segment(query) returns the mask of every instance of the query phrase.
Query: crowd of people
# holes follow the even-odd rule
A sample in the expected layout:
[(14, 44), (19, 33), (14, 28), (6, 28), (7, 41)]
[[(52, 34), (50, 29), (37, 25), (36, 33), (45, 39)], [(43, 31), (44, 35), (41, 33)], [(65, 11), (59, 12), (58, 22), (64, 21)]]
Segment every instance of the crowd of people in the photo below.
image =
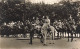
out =
[[(6, 26), (10, 28), (15, 28), (15, 27), (20, 29), (24, 27), (22, 26), (26, 26), (25, 29), (30, 27), (28, 27), (28, 24), (32, 24), (34, 26), (38, 26), (36, 27), (40, 26), (39, 27), (43, 25), (44, 21), (44, 17), (43, 15), (43, 19), (40, 20), (38, 17), (35, 19), (33, 18), (32, 22), (30, 19), (26, 20), (25, 21), (25, 22), (20, 21), (14, 22), (12, 21), (8, 23), (4, 22), (2, 26)], [(70, 17), (67, 21), (66, 19), (62, 20), (55, 20), (54, 22), (50, 22), (50, 19), (46, 20), (49, 21), (49, 25), (51, 25), (56, 28), (57, 32), (59, 29), (60, 31), (64, 31), (64, 29), (66, 30), (69, 26), (69, 29), (73, 27), (76, 31), (76, 27), (79, 26), (79, 22), (76, 24), (74, 20), (75, 19), (72, 19), (71, 15)], [(63, 30), (62, 30), (62, 29), (63, 29)]]
[[(3, 35), (6, 35), (9, 36), (9, 35), (17, 35), (17, 34), (23, 34), (23, 37), (26, 37), (26, 35), (25, 34), (30, 33), (30, 39), (31, 39), (30, 43), (32, 44), (32, 39), (35, 33), (39, 34), (39, 36), (42, 36), (43, 39), (45, 39), (44, 41), (44, 44), (46, 44), (46, 38), (47, 38), (47, 35), (46, 34), (49, 34), (47, 33), (48, 32), (52, 31), (54, 33), (54, 37), (53, 38), (55, 38), (55, 34), (57, 32), (57, 36), (59, 38), (60, 37), (61, 38), (62, 34), (64, 38), (64, 32), (66, 37), (66, 34), (68, 34), (68, 38), (71, 36), (71, 42), (73, 40), (73, 34), (75, 34), (76, 37), (76, 34), (79, 34), (79, 37), (80, 37), (80, 22), (78, 22), (77, 24), (75, 23), (74, 19), (70, 16), (68, 20), (65, 19), (64, 20), (56, 20), (53, 22), (51, 22), (48, 16), (43, 16), (43, 18), (42, 19), (40, 19), (37, 16), (36, 19), (33, 18), (33, 20), (32, 21), (29, 19), (28, 20), (25, 20), (25, 22), (22, 22), (22, 21), (13, 22), (12, 20), (11, 22), (8, 23), (4, 22), (3, 25), (1, 26), (1, 34), (3, 36)], [(36, 30), (36, 32), (34, 32)], [(54, 32), (56, 30), (56, 32)], [(54, 29), (56, 29), (54, 30)], [(71, 34), (69, 35), (69, 34)], [(33, 32), (34, 32), (34, 33)], [(68, 40), (69, 40), (69, 39)]]

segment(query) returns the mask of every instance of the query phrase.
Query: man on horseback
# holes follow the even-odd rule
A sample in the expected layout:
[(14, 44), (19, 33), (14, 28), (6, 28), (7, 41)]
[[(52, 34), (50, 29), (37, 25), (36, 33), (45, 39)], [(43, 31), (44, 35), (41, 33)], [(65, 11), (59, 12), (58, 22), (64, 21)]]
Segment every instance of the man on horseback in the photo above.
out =
[(68, 34), (68, 42), (69, 40), (69, 32), (71, 35), (71, 43), (73, 40), (73, 34), (74, 34), (76, 29), (75, 28), (75, 22), (73, 18), (72, 19), (72, 15), (70, 15), (67, 25), (68, 31), (67, 30)]
[(45, 46), (46, 44), (46, 42), (47, 34), (50, 33), (51, 30), (52, 32), (54, 31), (50, 29), (54, 28), (50, 26), (50, 18), (49, 20), (48, 16), (46, 16), (44, 22), (43, 27), (42, 25), (41, 31), (43, 38), (43, 42)]
[(49, 17), (45, 17), (44, 23), (41, 30), (43, 37), (44, 41), (43, 42), (45, 46), (46, 44), (46, 43), (47, 31), (48, 26), (50, 26), (50, 19), (47, 18)]

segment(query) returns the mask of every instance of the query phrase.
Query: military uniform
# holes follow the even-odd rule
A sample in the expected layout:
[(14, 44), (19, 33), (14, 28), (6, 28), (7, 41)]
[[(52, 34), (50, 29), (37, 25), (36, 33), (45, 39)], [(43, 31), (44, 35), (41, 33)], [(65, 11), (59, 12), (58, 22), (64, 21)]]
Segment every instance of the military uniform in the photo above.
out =
[(48, 30), (47, 30), (50, 25), (50, 19), (45, 19), (45, 22), (42, 27), (41, 32), (43, 36), (44, 42), (42, 43), (46, 44), (46, 39)]

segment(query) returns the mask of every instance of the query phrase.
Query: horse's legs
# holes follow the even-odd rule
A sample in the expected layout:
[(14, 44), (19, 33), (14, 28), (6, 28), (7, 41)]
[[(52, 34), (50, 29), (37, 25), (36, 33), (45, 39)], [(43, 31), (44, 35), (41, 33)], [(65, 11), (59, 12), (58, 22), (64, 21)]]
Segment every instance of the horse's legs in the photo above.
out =
[(75, 33), (75, 37), (76, 37), (77, 33)]
[(9, 37), (8, 33), (6, 36), (7, 37)]
[(14, 37), (17, 37), (17, 34), (14, 34)]
[(28, 44), (32, 44), (32, 36), (30, 34), (30, 43)]
[(77, 37), (80, 37), (80, 33), (77, 33)]
[(63, 35), (63, 39), (65, 36), (65, 34), (64, 36), (65, 32), (64, 30)]
[(71, 43), (73, 40), (73, 33), (71, 33)]
[(66, 31), (65, 33), (65, 38), (66, 36)]
[(64, 32), (62, 32), (62, 37), (64, 37)]
[(23, 35), (24, 39), (26, 36), (25, 32)]
[(59, 33), (58, 31), (57, 36), (59, 39)]
[(60, 36), (60, 32), (58, 32), (58, 39)]
[(80, 34), (79, 32), (79, 36), (80, 38)]
[(55, 32), (54, 30), (54, 35), (52, 39), (54, 38), (55, 40)]
[(4, 37), (4, 35), (1, 35), (1, 37)]
[(56, 32), (52, 32), (52, 41), (54, 39), (55, 33)]
[(77, 37), (80, 37), (78, 35), (80, 34), (78, 33), (77, 32)]
[[(35, 28), (32, 32), (34, 33), (33, 35), (33, 37), (35, 33), (37, 33), (36, 29)], [(34, 37), (33, 38), (34, 40)]]
[(43, 42), (43, 35), (41, 33), (41, 37), (40, 40), (42, 44)]
[(69, 41), (69, 32), (68, 34), (68, 43)]
[(30, 33), (30, 43), (28, 44), (32, 44), (32, 39), (34, 35), (34, 31), (33, 29)]
[(60, 39), (61, 37), (61, 33), (63, 32), (60, 32)]
[[(51, 44), (51, 43), (54, 44), (54, 41), (51, 41), (54, 40), (54, 32), (53, 31), (51, 32), (51, 36), (52, 38), (49, 40), (49, 44)], [(51, 39), (53, 39), (51, 40)]]

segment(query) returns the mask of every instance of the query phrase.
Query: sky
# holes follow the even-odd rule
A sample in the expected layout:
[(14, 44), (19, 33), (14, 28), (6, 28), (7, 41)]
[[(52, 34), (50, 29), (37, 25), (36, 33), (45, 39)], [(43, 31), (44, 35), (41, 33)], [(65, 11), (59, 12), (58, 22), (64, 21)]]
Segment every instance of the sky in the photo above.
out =
[[(62, 0), (29, 0), (33, 3), (39, 3), (43, 1), (44, 3), (48, 4), (52, 4), (60, 2)], [(80, 1), (80, 0), (71, 0), (74, 1)]]
[(52, 4), (57, 3), (61, 0), (29, 0), (33, 3), (39, 3), (43, 1), (43, 2), (47, 4)]
[[(39, 3), (43, 1), (43, 2), (47, 4), (52, 4), (57, 3), (61, 0), (28, 0), (30, 1), (33, 3)], [(1, 3), (1, 0), (0, 1)], [(27, 0), (26, 0), (26, 1), (27, 1)]]
[[(33, 3), (39, 3), (43, 1), (44, 3), (48, 4), (52, 4), (60, 2), (62, 0), (28, 0), (30, 1)], [(72, 0), (75, 1), (80, 1), (80, 0)], [(0, 0), (0, 1), (1, 1), (2, 0)], [(26, 1), (27, 1), (27, 0), (26, 0)]]

